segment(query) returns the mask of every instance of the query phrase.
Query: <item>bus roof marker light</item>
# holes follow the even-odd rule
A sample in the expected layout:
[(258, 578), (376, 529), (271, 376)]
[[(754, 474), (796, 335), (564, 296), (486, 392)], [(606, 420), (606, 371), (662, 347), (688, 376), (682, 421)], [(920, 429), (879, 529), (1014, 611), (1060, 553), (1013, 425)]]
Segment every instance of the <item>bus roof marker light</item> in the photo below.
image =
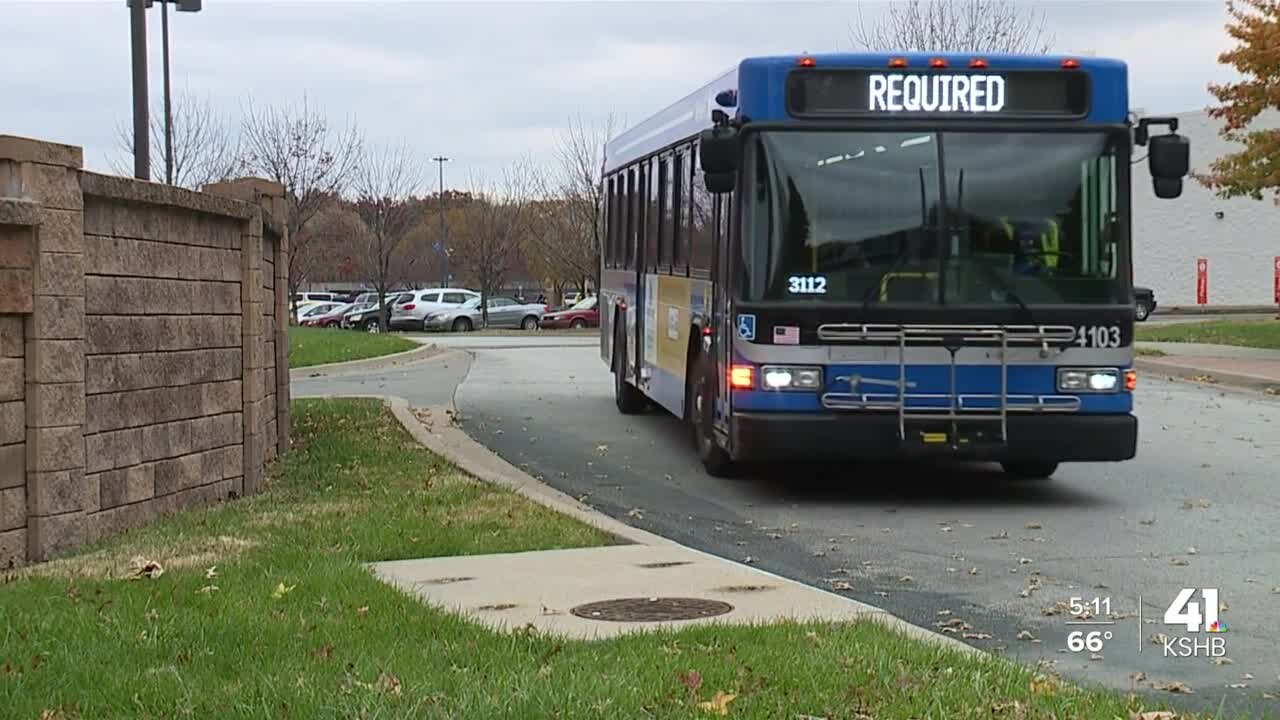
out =
[(1071, 58), (1068, 58), (1061, 61), (1061, 67), (1065, 69), (1077, 69), (1081, 66), (1079, 60)]
[(892, 58), (888, 61), (888, 66), (892, 68), (905, 68), (908, 64), (906, 58), (896, 57)]
[(969, 67), (975, 69), (984, 69), (988, 68), (988, 63), (986, 59), (980, 58), (972, 58), (969, 62)]
[(949, 65), (948, 61), (944, 58), (931, 58), (928, 65), (932, 68), (947, 68)]
[(797, 61), (797, 66), (804, 68), (811, 68), (816, 66), (816, 61), (813, 57), (807, 56), (802, 56)]

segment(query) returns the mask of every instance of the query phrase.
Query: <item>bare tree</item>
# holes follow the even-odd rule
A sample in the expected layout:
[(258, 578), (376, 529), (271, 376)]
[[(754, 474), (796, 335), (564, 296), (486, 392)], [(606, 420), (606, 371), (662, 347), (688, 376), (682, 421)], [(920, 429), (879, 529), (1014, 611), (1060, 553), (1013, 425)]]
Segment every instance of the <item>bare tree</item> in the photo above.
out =
[(423, 185), (424, 170), (421, 158), (404, 143), (375, 148), (364, 154), (354, 173), (355, 209), (363, 224), (363, 231), (354, 238), (353, 257), (355, 267), (361, 276), (370, 280), (378, 294), (380, 329), (386, 332), (388, 317), (386, 302), (387, 291), (407, 278), (418, 255), (411, 251), (410, 235), (422, 221), (421, 204), (417, 197)]
[(581, 287), (588, 277), (599, 288), (600, 254), (603, 234), (600, 222), (603, 193), (602, 179), (605, 143), (619, 131), (621, 124), (611, 112), (597, 123), (589, 123), (581, 115), (571, 118), (558, 138), (557, 155), (559, 175), (557, 193), (564, 201), (560, 229), (562, 234), (559, 240), (561, 253), (570, 256), (564, 259), (576, 268), (579, 276), (576, 280)]
[[(173, 185), (193, 189), (242, 175), (246, 168), (239, 135), (227, 117), (219, 113), (209, 98), (200, 99), (186, 91), (174, 96), (172, 104), (173, 161)], [(132, 159), (134, 152), (132, 124), (119, 123), (117, 127), (117, 146), (120, 154), (109, 158), (109, 165), (119, 175), (132, 175)], [(163, 106), (159, 106), (150, 113), (152, 157), (164, 159), (165, 155), (165, 122)]]
[(307, 247), (315, 235), (306, 232), (311, 221), (322, 208), (334, 201), (345, 188), (360, 160), (363, 140), (353, 119), (341, 128), (333, 125), (321, 109), (312, 106), (304, 94), (300, 103), (275, 106), (256, 106), (250, 98), (245, 108), (242, 135), (248, 172), (266, 177), (282, 184), (286, 192), (290, 241), (288, 287), (291, 297), (306, 279), (311, 261)]
[(850, 27), (850, 39), (855, 49), (878, 51), (925, 51), (1007, 53), (1045, 53), (1053, 47), (1054, 36), (1046, 31), (1045, 12), (1019, 8), (1009, 0), (902, 0), (890, 4), (886, 12), (873, 22), (866, 23), (860, 7), (857, 25)]
[(482, 323), (487, 326), (488, 320), (487, 304), (490, 296), (500, 290), (509, 272), (522, 260), (521, 252), (529, 231), (533, 193), (537, 182), (532, 163), (527, 159), (521, 159), (505, 170), (492, 182), (472, 181), (475, 197), (463, 209), (463, 226), (455, 230), (451, 256), (456, 264), (472, 276), (480, 288), (481, 296)]

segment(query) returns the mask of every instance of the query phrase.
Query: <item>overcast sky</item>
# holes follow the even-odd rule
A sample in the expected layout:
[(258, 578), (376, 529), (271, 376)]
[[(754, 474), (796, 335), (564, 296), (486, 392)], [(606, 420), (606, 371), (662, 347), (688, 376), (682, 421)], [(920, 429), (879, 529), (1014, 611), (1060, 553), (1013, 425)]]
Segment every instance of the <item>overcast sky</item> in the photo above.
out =
[[(701, 3), (537, 2), (340, 2), (320, 0), (205, 0), (203, 13), (170, 15), (173, 88), (210, 98), (229, 118), (236, 118), (248, 93), (263, 101), (308, 95), (336, 119), (354, 116), (372, 142), (404, 140), (427, 157), (443, 153), (454, 158), (445, 185), (458, 185), (470, 170), (489, 174), (522, 153), (549, 158), (558, 129), (572, 113), (598, 119), (612, 111), (634, 123), (700, 85), (747, 55), (848, 50), (850, 22), (882, 12), (884, 3), (732, 2)], [(108, 171), (118, 125), (130, 118), (129, 18), (125, 0), (0, 2), (0, 30), (9, 69), (0, 76), (0, 131), (83, 145), (88, 168)], [(1215, 58), (1229, 46), (1221, 0), (1112, 0), (1108, 2), (1059, 1), (1035, 3), (1045, 14), (1059, 50), (1119, 57), (1130, 63), (1132, 104), (1151, 113), (1200, 109), (1211, 101), (1205, 84), (1233, 77)], [(160, 98), (160, 17), (158, 7), (148, 12), (152, 92)]]

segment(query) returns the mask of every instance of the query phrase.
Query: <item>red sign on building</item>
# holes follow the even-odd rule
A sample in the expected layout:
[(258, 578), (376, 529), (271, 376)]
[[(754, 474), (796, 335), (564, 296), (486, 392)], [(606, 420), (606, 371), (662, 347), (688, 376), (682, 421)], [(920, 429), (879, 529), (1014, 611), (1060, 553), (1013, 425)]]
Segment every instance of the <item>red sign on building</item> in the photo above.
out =
[(1196, 264), (1197, 274), (1197, 281), (1196, 285), (1197, 289), (1197, 299), (1196, 301), (1198, 305), (1206, 305), (1208, 296), (1208, 263), (1207, 258), (1197, 258)]
[(1273, 257), (1273, 286), (1274, 302), (1278, 305), (1280, 305), (1280, 256)]

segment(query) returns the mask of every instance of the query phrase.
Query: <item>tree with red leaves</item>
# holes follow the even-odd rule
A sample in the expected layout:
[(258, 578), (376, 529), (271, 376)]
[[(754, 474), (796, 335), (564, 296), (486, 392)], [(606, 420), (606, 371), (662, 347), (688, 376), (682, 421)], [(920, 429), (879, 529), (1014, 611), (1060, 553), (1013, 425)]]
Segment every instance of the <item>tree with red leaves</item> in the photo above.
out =
[(1250, 124), (1265, 112), (1280, 110), (1280, 0), (1228, 0), (1227, 7), (1231, 20), (1226, 27), (1229, 35), (1238, 41), (1238, 46), (1219, 55), (1219, 62), (1234, 67), (1243, 77), (1239, 82), (1225, 84), (1210, 84), (1208, 89), (1222, 104), (1208, 110), (1210, 116), (1224, 122), (1219, 134), (1224, 138), (1242, 146), (1241, 150), (1214, 160), (1208, 173), (1193, 175), (1197, 180), (1224, 198), (1246, 196), (1260, 201), (1267, 192), (1274, 193), (1274, 202), (1280, 206), (1280, 128), (1250, 128)]

